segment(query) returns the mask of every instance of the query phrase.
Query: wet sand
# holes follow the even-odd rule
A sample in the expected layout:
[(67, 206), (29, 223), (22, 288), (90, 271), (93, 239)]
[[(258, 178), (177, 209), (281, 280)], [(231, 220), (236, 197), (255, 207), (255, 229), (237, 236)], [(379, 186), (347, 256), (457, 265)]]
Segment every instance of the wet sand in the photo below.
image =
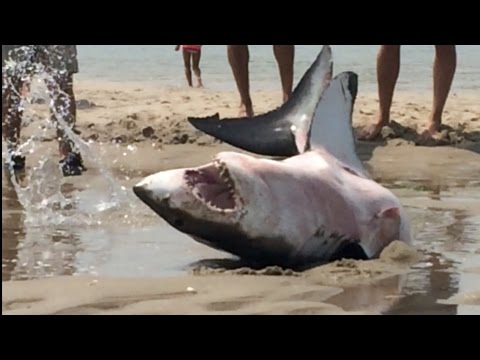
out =
[[(190, 314), (292, 314), (301, 315), (314, 314), (379, 313), (398, 297), (400, 276), (407, 271), (409, 265), (415, 264), (418, 258), (413, 250), (394, 244), (394, 252), (403, 254), (400, 262), (387, 255), (378, 260), (362, 263), (350, 261), (341, 261), (294, 276), (265, 276), (260, 274), (241, 275), (230, 273), (183, 276), (158, 280), (97, 278), (89, 277), (60, 278), (8, 283), (4, 283), (2, 302), (4, 314)], [(395, 277), (387, 286), (380, 286), (376, 292), (369, 291), (366, 299), (362, 299), (359, 307), (358, 299), (351, 299), (349, 312), (327, 301), (345, 291), (340, 286), (348, 287), (378, 283), (383, 279)], [(357, 297), (363, 296), (361, 291), (357, 290)], [(387, 249), (386, 253), (392, 252), (392, 249)], [(363, 307), (368, 303), (368, 308)]]
[[(241, 271), (242, 266), (228, 255), (204, 247), (171, 229), (131, 194), (131, 186), (144, 176), (165, 169), (198, 165), (207, 161), (219, 151), (232, 149), (190, 129), (184, 120), (187, 115), (203, 116), (219, 111), (222, 116), (235, 116), (237, 95), (194, 90), (112, 89), (91, 87), (87, 90), (79, 85), (78, 96), (96, 104), (79, 110), (79, 129), (84, 139), (90, 139), (86, 161), (89, 171), (79, 178), (64, 179), (54, 174), (48, 164), (38, 169), (38, 161), (57, 157), (51, 130), (42, 133), (35, 122), (26, 129), (25, 136), (43, 134), (34, 142), (35, 152), (29, 155), (27, 173), (40, 182), (50, 186), (25, 188), (19, 195), (3, 173), (2, 199), (2, 314), (375, 314), (437, 313), (442, 314), (479, 313), (480, 209), (479, 112), (480, 102), (468, 95), (451, 98), (446, 119), (464, 138), (454, 145), (449, 133), (444, 147), (419, 147), (404, 139), (390, 139), (374, 144), (359, 143), (359, 152), (375, 179), (393, 190), (401, 199), (412, 218), (416, 240), (414, 249), (404, 249), (392, 246), (380, 260), (365, 262), (337, 262), (299, 274), (279, 271), (261, 272)], [(412, 127), (427, 118), (429, 101), (412, 95), (398, 96), (394, 109), (395, 118), (402, 124)], [(373, 96), (361, 97), (356, 112), (356, 125), (361, 126), (371, 119), (376, 103)], [(258, 113), (276, 105), (277, 94), (255, 94)], [(53, 196), (45, 202), (45, 194), (56, 195), (57, 191), (76, 200), (67, 206)], [(18, 201), (31, 201), (26, 214)], [(236, 270), (215, 271), (210, 268), (225, 268), (227, 263)], [(36, 104), (33, 110), (39, 117), (43, 110)], [(116, 206), (107, 207), (113, 198)]]

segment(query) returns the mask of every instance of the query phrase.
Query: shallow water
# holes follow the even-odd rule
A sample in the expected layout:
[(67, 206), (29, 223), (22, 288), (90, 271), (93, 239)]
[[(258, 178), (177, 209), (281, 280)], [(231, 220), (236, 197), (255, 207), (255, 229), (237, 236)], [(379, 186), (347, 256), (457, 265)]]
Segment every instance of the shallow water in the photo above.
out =
[[(32, 195), (26, 209), (21, 205), (17, 191), (7, 173), (2, 172), (2, 281), (33, 279), (63, 275), (92, 275), (102, 277), (163, 277), (184, 274), (191, 269), (192, 264), (205, 259), (225, 259), (231, 256), (203, 246), (172, 229), (135, 198), (130, 189), (145, 173), (122, 168), (105, 172), (93, 167), (80, 178), (49, 177), (50, 189), (59, 189), (66, 202), (59, 205), (57, 197), (46, 200)], [(388, 297), (397, 300), (380, 311), (386, 314), (462, 314), (479, 312), (478, 306), (452, 305), (438, 303), (460, 293), (480, 290), (480, 274), (464, 271), (480, 266), (480, 185), (475, 174), (466, 170), (457, 173), (455, 179), (449, 176), (434, 182), (424, 178), (416, 179), (401, 178), (394, 182), (385, 180), (385, 185), (394, 189), (404, 202), (413, 221), (413, 229), (416, 239), (416, 246), (424, 258), (408, 275), (385, 280), (378, 284), (351, 288), (329, 300), (348, 311), (360, 311)], [(159, 160), (162, 168), (178, 167), (178, 153), (195, 155), (195, 159), (207, 159), (214, 150), (182, 147), (173, 151), (163, 151)], [(106, 178), (106, 173), (111, 176), (123, 195), (112, 198), (111, 185)], [(474, 169), (477, 164), (466, 164), (462, 167)], [(31, 184), (19, 193), (25, 197), (25, 191), (32, 188)], [(39, 192), (49, 189), (36, 187)]]
[[(80, 73), (78, 79), (101, 81), (126, 81), (146, 83), (164, 86), (184, 86), (185, 82), (182, 55), (174, 51), (174, 45), (78, 45)], [(376, 57), (379, 45), (332, 45), (335, 61), (335, 73), (346, 71), (356, 71), (361, 79), (362, 91), (376, 91)], [(397, 90), (423, 90), (432, 88), (432, 68), (434, 53), (434, 45), (404, 45), (402, 49), (402, 67)], [(201, 62), (202, 76), (206, 87), (218, 90), (235, 90), (235, 84), (228, 64), (225, 45), (204, 45)], [(279, 76), (271, 45), (250, 45), (250, 61), (251, 87), (253, 91), (279, 89)], [(478, 60), (480, 56), (480, 45), (458, 45), (458, 68), (452, 92), (459, 90), (477, 90), (480, 82), (480, 72), (478, 68)], [(297, 82), (314, 60), (323, 45), (296, 45), (295, 64), (295, 78)], [(115, 62), (111, 61), (114, 56)]]

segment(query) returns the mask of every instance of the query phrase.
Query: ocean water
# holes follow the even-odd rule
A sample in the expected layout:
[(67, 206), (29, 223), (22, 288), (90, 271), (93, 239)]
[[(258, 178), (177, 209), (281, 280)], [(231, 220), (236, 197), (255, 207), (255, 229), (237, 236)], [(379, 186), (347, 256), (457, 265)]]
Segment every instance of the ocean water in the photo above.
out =
[[(156, 86), (185, 86), (185, 80), (181, 53), (174, 52), (174, 45), (78, 45), (80, 68), (78, 79), (102, 81), (147, 83)], [(403, 45), (402, 50), (402, 67), (397, 89), (401, 91), (423, 91), (432, 89), (432, 67), (435, 50), (433, 45)], [(359, 73), (361, 91), (376, 91), (376, 57), (379, 45), (332, 45), (334, 56), (336, 74), (343, 71), (353, 71)], [(225, 45), (204, 45), (201, 64), (205, 86), (217, 90), (235, 90), (235, 83), (227, 59)], [(280, 89), (279, 76), (271, 45), (250, 45), (250, 78), (252, 91)], [(458, 66), (453, 91), (465, 90), (474, 91), (480, 88), (480, 45), (458, 45)], [(317, 55), (322, 45), (296, 45), (295, 74), (296, 84)]]

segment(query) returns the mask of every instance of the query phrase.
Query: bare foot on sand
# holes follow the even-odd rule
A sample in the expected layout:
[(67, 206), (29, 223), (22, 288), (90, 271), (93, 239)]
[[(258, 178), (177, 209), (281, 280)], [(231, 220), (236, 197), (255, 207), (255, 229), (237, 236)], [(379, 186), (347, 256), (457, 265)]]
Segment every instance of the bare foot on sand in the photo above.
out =
[(427, 128), (422, 134), (422, 138), (427, 139), (432, 139), (440, 132), (441, 126), (441, 119), (431, 119)]
[(381, 134), (382, 133), (382, 129), (389, 124), (389, 120), (385, 120), (380, 118), (381, 119), (377, 119), (376, 123), (367, 127), (366, 127), (360, 131), (359, 132), (358, 140), (369, 141), (373, 141), (377, 139)]
[(254, 115), (253, 107), (251, 103), (248, 105), (246, 105), (243, 103), (240, 104), (239, 117), (253, 117)]

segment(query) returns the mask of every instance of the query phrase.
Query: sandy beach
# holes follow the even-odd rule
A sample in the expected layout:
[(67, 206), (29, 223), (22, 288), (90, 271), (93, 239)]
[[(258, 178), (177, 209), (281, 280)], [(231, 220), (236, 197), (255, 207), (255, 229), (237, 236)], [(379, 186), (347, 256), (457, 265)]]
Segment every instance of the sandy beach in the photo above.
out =
[[(387, 249), (379, 260), (364, 262), (342, 261), (299, 274), (276, 269), (253, 271), (240, 266), (235, 270), (201, 268), (178, 275), (159, 278), (152, 276), (115, 276), (54, 272), (49, 276), (27, 276), (18, 280), (13, 276), (21, 261), (10, 262), (2, 268), (2, 314), (284, 314), (297, 315), (320, 314), (380, 314), (395, 306), (406, 294), (402, 288), (417, 264), (432, 264), (428, 271), (433, 273), (438, 265), (442, 277), (455, 270), (445, 270), (443, 260), (437, 264), (438, 252), (452, 253), (452, 258), (469, 255), (477, 265), (455, 271), (475, 279), (468, 284), (480, 284), (478, 268), (480, 240), (476, 231), (480, 214), (480, 95), (469, 92), (452, 94), (447, 105), (442, 132), (434, 142), (423, 143), (419, 135), (426, 124), (430, 110), (431, 98), (429, 94), (397, 93), (392, 114), (394, 125), (383, 132), (383, 141), (373, 144), (359, 143), (359, 153), (376, 180), (395, 190), (414, 216), (424, 222), (417, 224), (416, 232), (426, 239), (411, 249), (396, 243)], [(160, 88), (81, 81), (76, 84), (76, 95), (79, 106), (77, 130), (95, 154), (101, 154), (102, 162), (115, 176), (121, 185), (128, 189), (143, 176), (168, 168), (197, 165), (209, 160), (215, 153), (228, 147), (193, 129), (185, 119), (189, 116), (201, 117), (220, 113), (220, 117), (237, 117), (239, 100), (237, 92), (219, 92), (206, 89)], [(28, 109), (31, 120), (22, 134), (25, 141), (33, 136), (38, 149), (44, 149), (55, 157), (54, 131), (46, 127), (47, 105), (38, 99)], [(449, 238), (440, 244), (421, 233), (428, 222), (448, 223), (451, 213), (460, 214), (465, 228), (465, 219), (473, 219), (472, 231), (455, 238), (466, 247), (456, 246)], [(431, 302), (444, 306), (441, 312), (464, 304), (472, 313), (480, 313), (480, 287), (468, 285)], [(14, 242), (22, 225), (12, 225), (14, 210), (4, 217), (3, 213), (13, 200), (6, 185), (2, 185), (2, 224), (8, 228), (2, 235), (3, 258), (21, 257), (19, 244), (9, 245), (5, 239)], [(355, 128), (359, 129), (371, 123), (378, 105), (376, 93), (359, 95), (354, 116)], [(276, 92), (257, 92), (252, 94), (256, 113), (262, 113), (280, 105), (280, 94)], [(74, 188), (84, 190), (87, 183), (100, 182), (98, 168), (87, 159), (88, 173), (80, 178), (65, 180)], [(139, 230), (147, 223), (158, 223), (159, 219), (137, 204), (129, 215)], [(129, 210), (124, 206), (103, 223), (112, 227)], [(119, 156), (131, 145), (135, 145), (135, 156)], [(32, 165), (40, 155), (38, 151), (26, 159)], [(130, 260), (139, 263), (147, 261), (132, 255)], [(199, 261), (210, 257), (195, 254), (194, 259)]]
[[(239, 96), (237, 92), (222, 92), (205, 89), (159, 88), (127, 84), (101, 83), (81, 81), (76, 84), (76, 96), (80, 111), (77, 127), (81, 132), (83, 139), (106, 143), (112, 141), (127, 144), (151, 141), (166, 145), (187, 144), (196, 144), (202, 146), (216, 144), (212, 138), (193, 129), (186, 120), (189, 116), (202, 117), (219, 113), (222, 118), (238, 117)], [(431, 107), (431, 95), (409, 92), (396, 94), (392, 109), (392, 119), (395, 123), (390, 131), (384, 131), (384, 139), (391, 141), (395, 147), (403, 143), (398, 138), (405, 139), (409, 143), (424, 145), (462, 145), (467, 146), (480, 141), (480, 105), (478, 94), (472, 92), (454, 93), (448, 102), (444, 117), (445, 129), (434, 143), (423, 143), (418, 134), (422, 132), (426, 125)], [(378, 107), (377, 93), (359, 94), (354, 116), (354, 125), (357, 130), (372, 123)], [(269, 111), (281, 105), (279, 92), (256, 92), (252, 94), (255, 110), (257, 114)], [(35, 104), (31, 107), (32, 119), (36, 124), (48, 114), (48, 106)], [(23, 133), (27, 137), (39, 132), (35, 126)], [(47, 99), (40, 99), (35, 101), (44, 103)], [(47, 136), (45, 140), (54, 139)]]

